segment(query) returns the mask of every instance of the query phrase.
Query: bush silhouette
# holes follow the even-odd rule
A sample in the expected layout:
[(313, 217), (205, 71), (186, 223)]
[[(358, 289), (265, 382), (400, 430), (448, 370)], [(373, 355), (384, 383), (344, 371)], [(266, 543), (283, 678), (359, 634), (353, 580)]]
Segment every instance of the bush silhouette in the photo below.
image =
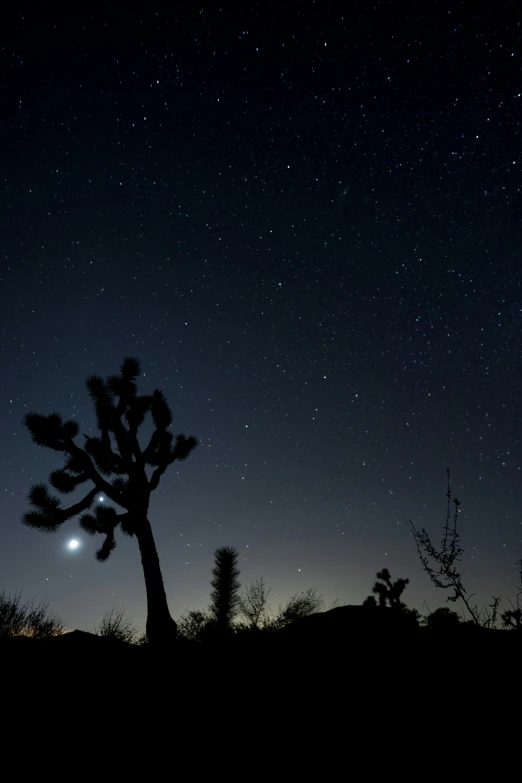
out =
[(286, 606), (280, 607), (278, 613), (271, 624), (273, 628), (277, 629), (285, 627), (305, 617), (321, 612), (324, 607), (324, 601), (322, 596), (318, 595), (316, 589), (311, 588), (291, 597)]
[(63, 623), (57, 615), (49, 611), (49, 606), (46, 600), (37, 605), (32, 601), (23, 604), (20, 594), (11, 595), (1, 591), (0, 596), (0, 637), (7, 637), (24, 636), (39, 639), (61, 635), (65, 630)]
[(263, 628), (268, 622), (268, 596), (271, 589), (267, 588), (262, 576), (261, 579), (248, 586), (239, 598), (238, 607), (239, 612), (244, 618), (247, 626), (250, 630)]
[(117, 609), (114, 607), (106, 613), (102, 619), (101, 623), (94, 627), (93, 633), (100, 636), (118, 640), (130, 644), (138, 644), (141, 640), (140, 634), (138, 629), (129, 617), (125, 613), (123, 608)]
[(436, 632), (444, 632), (453, 631), (462, 624), (459, 615), (448, 607), (440, 607), (426, 617), (426, 627), (430, 630)]
[(178, 633), (181, 638), (187, 641), (201, 641), (204, 636), (205, 630), (210, 621), (210, 618), (207, 612), (200, 610), (187, 610), (178, 621)]

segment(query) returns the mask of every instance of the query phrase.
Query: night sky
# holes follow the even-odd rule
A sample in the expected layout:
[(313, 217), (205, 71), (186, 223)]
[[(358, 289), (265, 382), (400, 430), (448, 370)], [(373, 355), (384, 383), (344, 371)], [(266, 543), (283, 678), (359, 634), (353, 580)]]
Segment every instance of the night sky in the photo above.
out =
[[(34, 446), (21, 418), (30, 410), (77, 418), (82, 432), (96, 434), (94, 414), (85, 386), (86, 376), (116, 374), (125, 355), (141, 360), (140, 394), (162, 389), (174, 410), (173, 431), (196, 435), (201, 443), (187, 462), (173, 464), (153, 497), (150, 511), (172, 615), (208, 605), (213, 551), (222, 544), (238, 547), (243, 584), (265, 577), (274, 607), (311, 586), (327, 600), (358, 604), (369, 594), (379, 568), (411, 580), (403, 597), (411, 607), (444, 605), (445, 595), (430, 587), (405, 520), (427, 527), (439, 542), (446, 513), (446, 468), (450, 467), (461, 510), (460, 526), (465, 554), (465, 584), (483, 606), (496, 594), (514, 595), (515, 563), (522, 555), (521, 359), (522, 89), (522, 15), (513, 3), (406, 3), (288, 2), (224, 3), (141, 5), (141, 12), (125, 12), (123, 3), (91, 4), (74, 11), (21, 3), (2, 21), (0, 92), (1, 493), (0, 588), (50, 602), (69, 628), (91, 628), (114, 603), (145, 624), (145, 591), (137, 542), (118, 534), (118, 546), (106, 564), (94, 560), (101, 539), (89, 539), (72, 519), (57, 534), (43, 535), (22, 525), (29, 487), (63, 464), (60, 454)], [(72, 537), (81, 543), (76, 551), (66, 548)]]

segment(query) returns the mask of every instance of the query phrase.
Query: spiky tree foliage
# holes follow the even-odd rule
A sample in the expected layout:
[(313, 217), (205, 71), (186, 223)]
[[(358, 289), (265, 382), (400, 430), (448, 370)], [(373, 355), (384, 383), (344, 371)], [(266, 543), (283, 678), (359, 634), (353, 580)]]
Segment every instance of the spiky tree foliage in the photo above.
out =
[[(74, 442), (79, 432), (78, 424), (73, 420), (64, 421), (57, 412), (47, 416), (31, 412), (23, 418), (34, 443), (64, 453), (65, 465), (50, 474), (50, 486), (65, 496), (86, 483), (92, 486), (80, 501), (66, 508), (61, 508), (61, 500), (50, 493), (46, 484), (36, 484), (30, 488), (29, 497), (32, 508), (24, 514), (23, 523), (42, 532), (54, 532), (68, 519), (80, 515), (80, 526), (89, 535), (103, 535), (104, 539), (96, 554), (99, 561), (107, 560), (116, 545), (115, 531), (119, 525), (125, 535), (136, 536), (140, 550), (147, 593), (147, 638), (153, 643), (176, 637), (176, 625), (169, 613), (158, 556), (148, 516), (150, 495), (159, 485), (162, 476), (173, 461), (186, 459), (197, 444), (196, 438), (180, 434), (174, 437), (170, 430), (172, 414), (162, 393), (157, 390), (151, 395), (138, 396), (136, 382), (140, 374), (140, 364), (136, 358), (125, 358), (118, 376), (109, 376), (105, 381), (99, 376), (90, 376), (87, 381), (87, 388), (95, 409), (99, 434), (96, 438), (85, 435), (83, 449)], [(141, 449), (138, 439), (138, 429), (149, 412), (155, 428), (147, 446)], [(123, 513), (112, 506), (96, 505), (93, 513), (89, 512), (98, 493), (106, 495)]]
[(240, 584), (238, 579), (240, 572), (237, 566), (238, 554), (236, 548), (224, 546), (216, 549), (215, 554), (215, 564), (212, 570), (213, 577), (211, 583), (211, 603), (209, 609), (209, 613), (217, 631), (223, 633), (231, 628), (232, 622), (238, 611), (240, 598), (239, 596)]
[(389, 571), (386, 568), (376, 574), (378, 581), (374, 585), (373, 592), (378, 595), (379, 606), (384, 607), (389, 606), (396, 609), (401, 609), (405, 606), (400, 598), (405, 588), (409, 582), (409, 579), (399, 579), (392, 583)]

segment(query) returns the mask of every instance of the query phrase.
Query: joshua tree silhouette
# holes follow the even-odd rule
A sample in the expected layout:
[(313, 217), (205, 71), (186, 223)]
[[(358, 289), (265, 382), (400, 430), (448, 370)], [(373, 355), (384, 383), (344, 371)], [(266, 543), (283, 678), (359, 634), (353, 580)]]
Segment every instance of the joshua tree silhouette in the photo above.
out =
[[(31, 487), (29, 497), (32, 509), (24, 514), (23, 523), (44, 532), (54, 532), (68, 519), (81, 514), (80, 525), (88, 535), (104, 534), (105, 538), (95, 556), (101, 561), (106, 560), (115, 548), (115, 529), (119, 524), (123, 533), (137, 538), (141, 555), (147, 595), (147, 618), (146, 631), (149, 642), (156, 643), (175, 639), (177, 629), (169, 611), (157, 552), (148, 513), (151, 492), (158, 487), (161, 477), (174, 460), (185, 460), (197, 444), (196, 438), (178, 434), (173, 445), (173, 435), (169, 430), (173, 416), (162, 393), (156, 389), (152, 395), (137, 396), (136, 381), (140, 374), (140, 364), (136, 358), (125, 358), (118, 376), (109, 376), (105, 381), (96, 375), (88, 378), (87, 387), (95, 408), (100, 437), (85, 436), (84, 449), (73, 443), (79, 431), (78, 422), (71, 420), (63, 421), (59, 414), (53, 413), (47, 416), (31, 412), (23, 418), (35, 444), (65, 453), (65, 467), (50, 473), (50, 483), (59, 493), (68, 494), (89, 480), (94, 486), (82, 500), (66, 509), (61, 508), (61, 500), (50, 494), (46, 484), (36, 484)], [(147, 447), (142, 449), (138, 441), (137, 431), (149, 411), (152, 417), (154, 430)], [(93, 514), (86, 512), (101, 492), (125, 511), (119, 514), (113, 506), (97, 504)], [(152, 468), (150, 479), (145, 469), (148, 465)]]
[(389, 570), (385, 568), (376, 575), (379, 581), (374, 584), (373, 590), (378, 596), (379, 605), (384, 608), (388, 603), (390, 607), (398, 609), (405, 607), (400, 598), (410, 579), (398, 579), (392, 583)]

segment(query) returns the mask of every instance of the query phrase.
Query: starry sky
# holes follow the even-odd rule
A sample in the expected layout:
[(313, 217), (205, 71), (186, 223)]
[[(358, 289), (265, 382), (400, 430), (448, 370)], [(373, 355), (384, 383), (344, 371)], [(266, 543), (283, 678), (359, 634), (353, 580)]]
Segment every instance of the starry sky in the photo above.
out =
[[(145, 594), (137, 543), (121, 535), (108, 563), (93, 558), (100, 541), (87, 538), (72, 520), (52, 536), (22, 526), (29, 487), (63, 464), (59, 454), (34, 446), (21, 420), (29, 410), (77, 418), (83, 432), (95, 434), (95, 420), (85, 386), (87, 375), (116, 373), (125, 355), (141, 360), (140, 394), (162, 388), (174, 411), (173, 431), (196, 435), (201, 444), (186, 462), (173, 464), (153, 498), (150, 511), (172, 615), (208, 604), (213, 551), (220, 544), (238, 547), (243, 584), (264, 577), (274, 606), (312, 586), (329, 602), (360, 603), (370, 592), (379, 568), (411, 580), (403, 597), (410, 606), (434, 608), (445, 600), (424, 575), (405, 519), (426, 527), (440, 540), (446, 512), (446, 467), (461, 505), (460, 527), (465, 554), (465, 584), (483, 606), (496, 594), (514, 595), (515, 563), (522, 555), (521, 389), (522, 15), (515, 4), (314, 1), (231, 3), (142, 4), (136, 13), (115, 2), (57, 11), (53, 5), (19, 3), (3, 21), (1, 35), (0, 376), (0, 588), (48, 601), (69, 627), (90, 628), (115, 603), (144, 625)], [(81, 543), (73, 552), (66, 547), (72, 537)]]

